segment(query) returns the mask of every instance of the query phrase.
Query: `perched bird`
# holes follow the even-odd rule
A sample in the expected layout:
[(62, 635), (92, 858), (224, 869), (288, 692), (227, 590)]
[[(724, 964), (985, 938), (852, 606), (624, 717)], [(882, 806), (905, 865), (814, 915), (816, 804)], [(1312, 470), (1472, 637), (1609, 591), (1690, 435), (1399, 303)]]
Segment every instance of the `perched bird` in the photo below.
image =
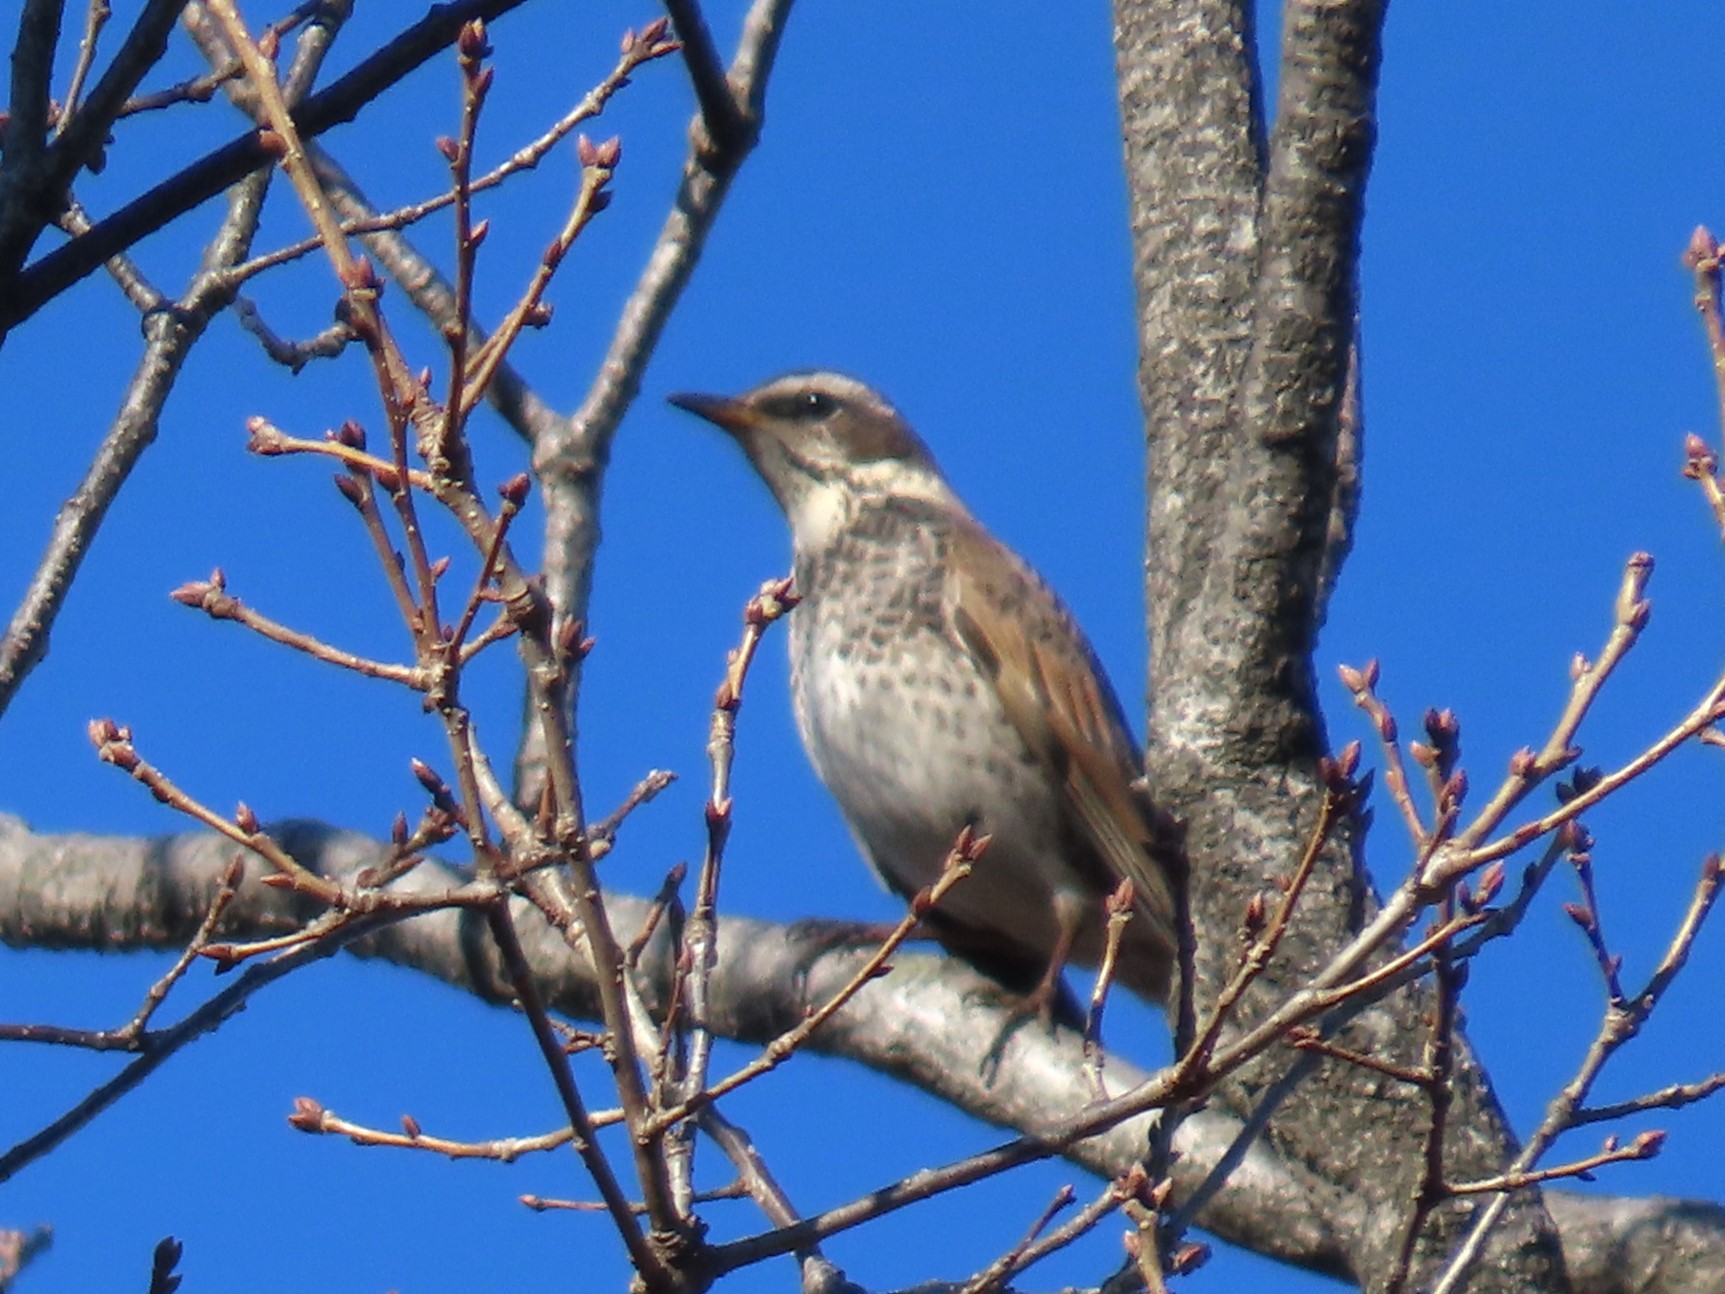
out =
[(789, 627), (795, 715), (807, 752), (881, 881), (907, 899), (936, 879), (960, 829), (969, 824), (993, 838), (971, 875), (952, 889), (925, 923), (940, 943), (1048, 1012), (1059, 997), (1067, 960), (1095, 966), (1104, 949), (1105, 899), (1124, 877), (1135, 885), (1135, 911), (1124, 932), (1116, 979), (1141, 996), (1166, 1001), (1175, 957), (1175, 898), (1120, 703), (1075, 620), (1045, 582), (974, 519), (948, 484), (921, 439), (886, 399), (856, 380), (827, 371), (784, 375), (737, 398), (681, 393), (670, 402), (715, 424), (735, 438), (782, 508), (794, 536), (794, 586), (802, 598)]

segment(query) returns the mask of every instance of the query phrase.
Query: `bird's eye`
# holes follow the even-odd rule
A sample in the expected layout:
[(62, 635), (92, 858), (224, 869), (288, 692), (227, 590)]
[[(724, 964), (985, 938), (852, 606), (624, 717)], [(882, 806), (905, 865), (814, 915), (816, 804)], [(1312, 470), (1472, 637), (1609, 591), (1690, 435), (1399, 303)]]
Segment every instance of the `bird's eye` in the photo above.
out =
[(800, 406), (799, 411), (803, 417), (811, 419), (825, 418), (837, 410), (838, 404), (835, 398), (823, 392), (810, 390), (803, 393), (800, 397)]

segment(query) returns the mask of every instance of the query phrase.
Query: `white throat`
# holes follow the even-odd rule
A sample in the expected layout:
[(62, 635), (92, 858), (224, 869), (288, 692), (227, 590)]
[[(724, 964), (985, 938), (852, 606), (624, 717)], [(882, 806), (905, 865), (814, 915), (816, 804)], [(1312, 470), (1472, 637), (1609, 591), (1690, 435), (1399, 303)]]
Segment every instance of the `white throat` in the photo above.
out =
[(931, 464), (890, 460), (851, 467), (848, 480), (812, 483), (788, 510), (797, 554), (814, 554), (825, 550), (852, 520), (858, 501), (885, 496), (934, 504), (968, 516), (966, 509), (937, 470)]

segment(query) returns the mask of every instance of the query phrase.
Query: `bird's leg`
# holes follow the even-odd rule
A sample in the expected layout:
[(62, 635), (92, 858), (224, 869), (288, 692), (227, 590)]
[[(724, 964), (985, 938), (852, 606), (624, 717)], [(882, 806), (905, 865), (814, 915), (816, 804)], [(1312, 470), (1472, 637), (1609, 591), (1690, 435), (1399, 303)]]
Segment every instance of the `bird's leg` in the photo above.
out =
[(1062, 1015), (1069, 1013), (1073, 1004), (1065, 989), (1063, 974), (1075, 942), (1087, 917), (1087, 898), (1069, 893), (1057, 893), (1054, 899), (1054, 913), (1057, 924), (1057, 935), (1046, 966), (1036, 986), (1012, 1008), (1014, 1019), (1039, 1018), (1051, 1031)]
[(1057, 924), (1057, 936), (1044, 970), (1034, 988), (1010, 1004), (1006, 1021), (984, 1059), (980, 1070), (986, 1082), (992, 1084), (1002, 1062), (1005, 1049), (1012, 1036), (1031, 1019), (1039, 1019), (1051, 1034), (1060, 1023), (1082, 1030), (1082, 1013), (1063, 980), (1063, 972), (1084, 919), (1084, 904), (1073, 895), (1056, 895), (1054, 905)]

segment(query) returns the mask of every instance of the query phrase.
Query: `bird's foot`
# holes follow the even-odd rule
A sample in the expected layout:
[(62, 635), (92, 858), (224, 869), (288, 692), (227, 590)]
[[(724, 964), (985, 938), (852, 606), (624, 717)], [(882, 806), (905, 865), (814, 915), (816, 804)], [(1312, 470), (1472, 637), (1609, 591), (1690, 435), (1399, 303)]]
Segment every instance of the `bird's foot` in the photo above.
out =
[(1052, 1036), (1063, 1027), (1082, 1032), (1084, 1025), (1084, 1014), (1070, 988), (1058, 975), (1043, 980), (1029, 993), (1012, 997), (1005, 1003), (1007, 1017), (982, 1063), (981, 1075), (991, 1085), (998, 1073), (1007, 1045), (1020, 1029), (1036, 1020)]

